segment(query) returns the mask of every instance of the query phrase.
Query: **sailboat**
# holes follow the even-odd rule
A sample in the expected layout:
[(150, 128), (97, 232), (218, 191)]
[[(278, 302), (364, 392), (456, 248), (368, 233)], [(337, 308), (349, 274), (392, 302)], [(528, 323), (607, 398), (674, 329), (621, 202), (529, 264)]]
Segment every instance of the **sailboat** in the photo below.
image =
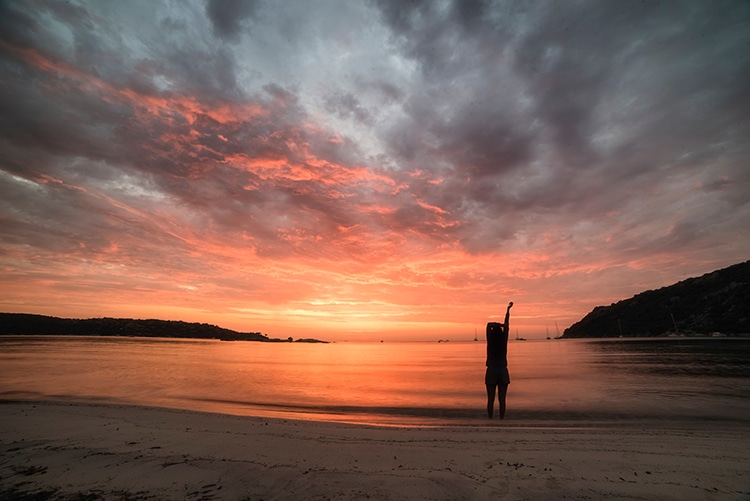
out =
[(556, 334), (555, 339), (561, 339), (562, 337), (559, 332), (559, 330), (558, 325), (556, 320), (555, 322)]
[(548, 340), (552, 339), (551, 338), (549, 334), (549, 329), (547, 325), (545, 326), (546, 328), (546, 339)]
[(516, 340), (519, 341), (525, 341), (526, 339), (522, 337), (519, 337), (518, 333), (518, 329), (516, 329)]
[(478, 341), (477, 330), (475, 327), (475, 334), (474, 341), (476, 342)]

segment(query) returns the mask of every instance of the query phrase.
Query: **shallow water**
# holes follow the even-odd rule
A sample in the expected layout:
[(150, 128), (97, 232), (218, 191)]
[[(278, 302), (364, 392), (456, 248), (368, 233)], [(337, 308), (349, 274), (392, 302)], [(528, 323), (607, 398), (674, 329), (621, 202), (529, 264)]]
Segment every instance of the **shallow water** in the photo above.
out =
[[(228, 342), (196, 340), (130, 338), (28, 337), (0, 337), (0, 399), (47, 399), (125, 403), (245, 415), (385, 424), (469, 424), (485, 421), (485, 391), (483, 382), (485, 347), (484, 342), (414, 343), (343, 343), (327, 344)], [(642, 418), (672, 420), (691, 419), (750, 422), (750, 339), (676, 339), (644, 340), (576, 340), (510, 341), (508, 353), (511, 381), (506, 419), (545, 421), (552, 425), (561, 420), (605, 420)]]

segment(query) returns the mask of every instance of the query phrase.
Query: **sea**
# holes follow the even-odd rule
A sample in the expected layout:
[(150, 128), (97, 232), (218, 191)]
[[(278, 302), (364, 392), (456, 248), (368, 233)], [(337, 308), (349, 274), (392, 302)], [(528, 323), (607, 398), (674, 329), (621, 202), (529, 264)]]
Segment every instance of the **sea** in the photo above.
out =
[[(487, 424), (484, 378), (485, 343), (481, 341), (441, 342), (403, 342), (271, 343), (232, 341), (113, 337), (4, 336), (0, 337), (0, 401), (27, 400), (126, 404), (270, 418), (329, 421), (385, 426), (474, 426)], [(694, 338), (582, 340), (509, 340), (508, 354), (511, 383), (508, 389), (506, 422), (522, 425), (548, 426), (661, 420), (666, 423), (706, 422), (714, 426), (750, 424), (750, 338)]]

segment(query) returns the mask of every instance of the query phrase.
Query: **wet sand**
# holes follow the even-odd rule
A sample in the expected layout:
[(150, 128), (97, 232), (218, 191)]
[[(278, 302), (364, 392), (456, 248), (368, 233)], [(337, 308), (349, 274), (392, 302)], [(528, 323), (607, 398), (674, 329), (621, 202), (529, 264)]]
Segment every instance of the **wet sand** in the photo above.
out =
[(0, 499), (173, 500), (422, 499), (439, 500), (506, 499), (510, 500), (593, 499), (727, 500), (750, 499), (750, 434), (747, 425), (716, 422), (564, 422), (558, 426), (511, 419), (466, 426), (424, 428), (416, 427), (385, 427), (224, 415), (165, 409), (102, 404), (0, 401)]

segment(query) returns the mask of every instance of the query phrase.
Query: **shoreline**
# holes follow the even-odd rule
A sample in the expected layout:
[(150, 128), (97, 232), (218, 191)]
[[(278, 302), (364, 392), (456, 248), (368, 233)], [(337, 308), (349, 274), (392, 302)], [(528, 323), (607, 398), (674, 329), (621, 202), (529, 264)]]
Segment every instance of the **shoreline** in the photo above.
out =
[[(491, 426), (495, 427), (565, 429), (611, 428), (615, 422), (617, 427), (625, 429), (651, 427), (670, 429), (693, 429), (709, 425), (729, 429), (750, 430), (750, 416), (739, 417), (690, 414), (675, 412), (668, 414), (625, 412), (621, 408), (605, 411), (578, 409), (555, 410), (510, 407), (504, 420), (495, 419), (491, 421), (486, 418), (484, 409), (476, 408), (467, 409), (436, 407), (403, 407), (301, 406), (238, 402), (224, 402), (225, 406), (204, 405), (172, 405), (156, 402), (119, 401), (115, 399), (59, 396), (25, 396), (7, 392), (0, 396), (0, 409), (4, 404), (73, 405), (134, 408), (250, 418), (336, 424), (382, 428), (438, 428), (455, 429)], [(221, 401), (211, 400), (212, 404)]]
[(252, 417), (162, 408), (102, 403), (4, 400), (0, 402), (0, 499), (121, 499), (125, 500), (204, 499), (524, 499), (574, 498), (579, 499), (750, 499), (750, 427), (741, 423), (644, 420), (607, 422), (579, 420), (560, 426), (514, 419), (462, 426), (379, 426), (281, 418)]

